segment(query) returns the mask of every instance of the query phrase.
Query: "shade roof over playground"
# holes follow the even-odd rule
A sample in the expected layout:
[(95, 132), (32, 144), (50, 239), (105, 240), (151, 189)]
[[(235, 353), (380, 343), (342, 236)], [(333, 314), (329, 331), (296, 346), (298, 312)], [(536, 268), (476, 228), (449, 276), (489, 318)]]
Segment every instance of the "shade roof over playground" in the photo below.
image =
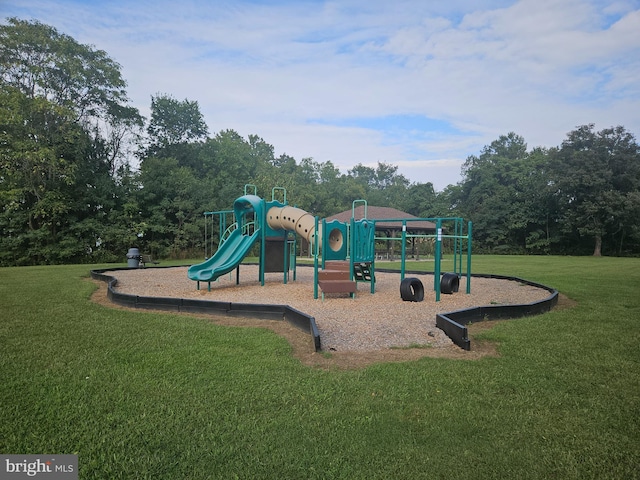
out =
[[(376, 230), (402, 230), (402, 221), (397, 219), (416, 219), (417, 217), (408, 213), (389, 207), (368, 206), (366, 210), (366, 217), (367, 219), (376, 221)], [(407, 230), (418, 231), (436, 231), (436, 224), (427, 220), (414, 221), (407, 222)], [(352, 210), (348, 210), (326, 218), (327, 221), (338, 220), (346, 223), (350, 222), (352, 215)], [(357, 221), (365, 217), (365, 212), (364, 205), (360, 205), (355, 208), (354, 217)]]

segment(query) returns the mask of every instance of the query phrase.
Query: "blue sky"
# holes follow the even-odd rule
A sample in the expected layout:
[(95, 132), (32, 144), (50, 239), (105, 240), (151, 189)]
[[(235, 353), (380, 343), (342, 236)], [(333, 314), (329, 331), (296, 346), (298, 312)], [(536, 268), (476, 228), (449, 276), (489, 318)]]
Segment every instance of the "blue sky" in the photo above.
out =
[(460, 168), (467, 156), (479, 154), (483, 146), (512, 131), (524, 137), (529, 147), (557, 147), (574, 127), (594, 122), (598, 130), (619, 124), (640, 137), (640, 0), (603, 1), (593, 0), (384, 1), (372, 0), (319, 1), (215, 0), (150, 1), (100, 0), (0, 0), (0, 17), (16, 16), (22, 19), (36, 19), (108, 53), (121, 67), (132, 103), (148, 116), (151, 96), (161, 93), (197, 101), (212, 134), (232, 128), (245, 137), (255, 133), (274, 146), (276, 155), (285, 153), (299, 160), (308, 156), (319, 162), (330, 161), (344, 173), (358, 163), (374, 167), (380, 162), (391, 163), (412, 182), (432, 182), (438, 191), (461, 180)]

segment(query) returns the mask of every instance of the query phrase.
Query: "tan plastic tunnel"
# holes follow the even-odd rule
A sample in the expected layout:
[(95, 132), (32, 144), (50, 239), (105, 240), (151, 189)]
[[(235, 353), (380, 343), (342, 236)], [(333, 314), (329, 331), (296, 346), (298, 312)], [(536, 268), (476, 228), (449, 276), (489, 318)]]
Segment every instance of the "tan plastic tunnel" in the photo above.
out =
[[(296, 207), (286, 206), (282, 207), (271, 207), (267, 213), (267, 222), (270, 227), (275, 230), (285, 229), (284, 230), (294, 231), (299, 235), (307, 240), (312, 247), (315, 230), (315, 217), (307, 212)], [(345, 240), (342, 233), (339, 229), (333, 229), (329, 235), (329, 243), (328, 247), (335, 251), (339, 251), (342, 247)], [(318, 239), (320, 248), (322, 248), (322, 225), (319, 223)]]

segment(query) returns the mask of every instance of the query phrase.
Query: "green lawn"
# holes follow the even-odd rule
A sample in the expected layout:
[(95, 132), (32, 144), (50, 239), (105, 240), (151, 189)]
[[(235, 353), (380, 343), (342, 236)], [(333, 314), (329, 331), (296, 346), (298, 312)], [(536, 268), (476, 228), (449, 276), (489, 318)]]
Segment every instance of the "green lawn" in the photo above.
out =
[(474, 256), (473, 272), (514, 275), (553, 286), (578, 303), (576, 307), (502, 323), (480, 335), (499, 344), (500, 356), (473, 361), (426, 358), (415, 362), (379, 364), (364, 369), (327, 371), (306, 367), (292, 357), (288, 342), (267, 330), (217, 326), (198, 318), (106, 308), (88, 301), (95, 286), (86, 280), (90, 266), (0, 268), (0, 453), (78, 453), (81, 478), (128, 479), (274, 478), (301, 479), (438, 479), (609, 479), (640, 479), (640, 259), (554, 257)]

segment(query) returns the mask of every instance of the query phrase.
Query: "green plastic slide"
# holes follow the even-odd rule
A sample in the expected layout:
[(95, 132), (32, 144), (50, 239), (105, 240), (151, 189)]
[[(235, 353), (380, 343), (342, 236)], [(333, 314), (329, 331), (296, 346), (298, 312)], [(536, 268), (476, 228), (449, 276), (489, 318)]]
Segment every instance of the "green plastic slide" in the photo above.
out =
[(236, 229), (219, 248), (214, 255), (204, 262), (199, 264), (193, 265), (188, 269), (188, 276), (191, 280), (198, 281), (205, 281), (210, 282), (231, 271), (239, 265), (256, 241), (260, 236), (259, 228), (250, 235), (244, 235), (240, 229)]

